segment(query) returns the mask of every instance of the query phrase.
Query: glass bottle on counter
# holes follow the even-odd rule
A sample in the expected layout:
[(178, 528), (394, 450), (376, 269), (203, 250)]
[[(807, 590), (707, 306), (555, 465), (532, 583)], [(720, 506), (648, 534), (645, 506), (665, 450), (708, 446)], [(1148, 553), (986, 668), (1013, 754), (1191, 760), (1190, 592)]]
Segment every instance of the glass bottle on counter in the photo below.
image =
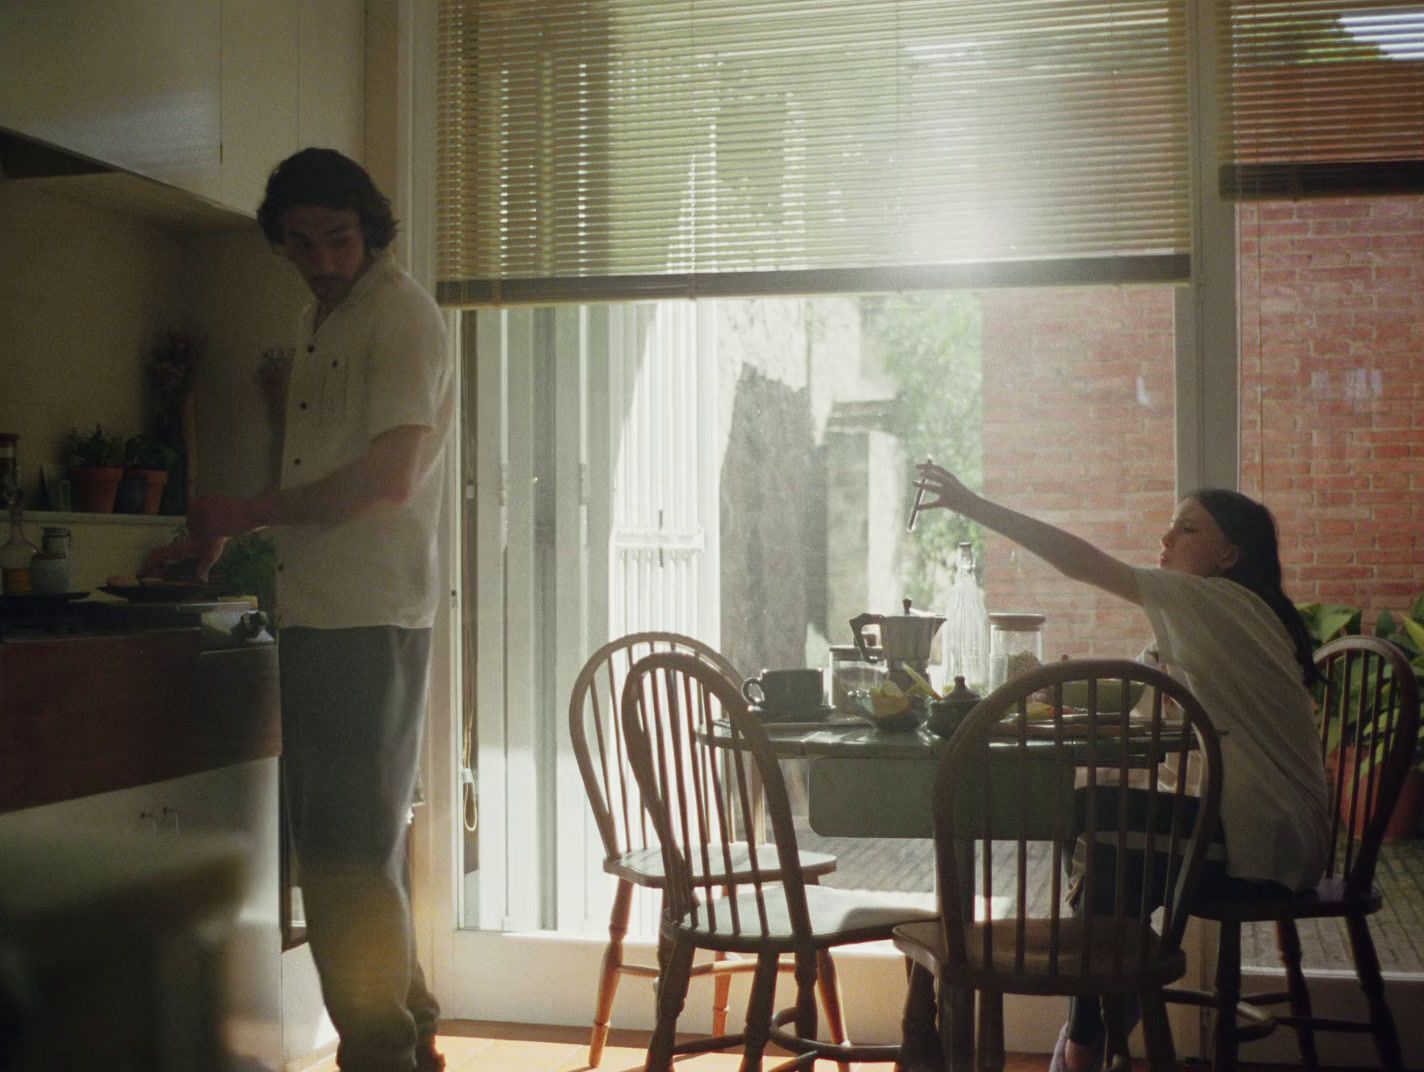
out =
[(988, 619), (984, 597), (976, 576), (973, 544), (967, 541), (959, 543), (955, 575), (946, 617), (947, 623), (944, 640), (944, 660), (942, 682), (949, 683), (959, 677), (976, 686), (982, 687), (988, 679)]
[(32, 593), (31, 565), (39, 550), (25, 537), (23, 529), (23, 495), (17, 492), (10, 506), (10, 535), (6, 543), (0, 547), (0, 589), (6, 595), (23, 595)]

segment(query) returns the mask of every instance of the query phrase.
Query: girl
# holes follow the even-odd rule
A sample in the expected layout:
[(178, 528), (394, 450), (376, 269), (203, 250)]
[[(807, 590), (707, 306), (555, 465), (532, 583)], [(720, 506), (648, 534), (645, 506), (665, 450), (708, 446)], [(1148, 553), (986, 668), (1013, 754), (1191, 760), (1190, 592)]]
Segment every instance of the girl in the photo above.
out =
[[(1164, 536), (1157, 569), (1131, 567), (1067, 532), (978, 496), (944, 468), (928, 462), (919, 465), (917, 486), (925, 497), (920, 509), (950, 509), (1010, 539), (1065, 574), (1143, 607), (1153, 629), (1161, 661), (1195, 693), (1221, 735), (1223, 782), (1220, 814), (1226, 862), (1209, 860), (1198, 893), (1211, 899), (1273, 897), (1313, 888), (1322, 876), (1328, 852), (1328, 791), (1318, 748), (1313, 702), (1307, 687), (1317, 679), (1309, 633), (1282, 587), (1275, 523), (1267, 508), (1236, 491), (1201, 490), (1181, 501)], [(1098, 1000), (1076, 998), (1052, 1059), (1051, 1072), (1083, 1072), (1102, 1063), (1104, 1032)]]

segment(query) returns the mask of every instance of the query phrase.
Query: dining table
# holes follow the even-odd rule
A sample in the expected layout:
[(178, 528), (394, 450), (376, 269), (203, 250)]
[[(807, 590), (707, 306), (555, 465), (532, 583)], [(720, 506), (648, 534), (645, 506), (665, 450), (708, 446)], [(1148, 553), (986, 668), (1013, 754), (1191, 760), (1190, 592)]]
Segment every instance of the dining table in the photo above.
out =
[[(808, 822), (814, 833), (827, 837), (927, 839), (934, 837), (933, 796), (938, 767), (951, 742), (922, 726), (893, 730), (876, 727), (856, 716), (839, 714), (823, 721), (763, 723), (773, 752), (779, 760), (806, 760)], [(1075, 767), (1045, 762), (1043, 777), (1034, 781), (1029, 796), (1015, 795), (1011, 806), (996, 810), (989, 832), (1011, 838), (1021, 831), (1048, 841), (1061, 829), (1061, 815), (1072, 813), (1077, 774)], [(974, 1064), (974, 991), (957, 986), (938, 1002), (941, 1015), (949, 1015), (952, 1041), (942, 1065), (950, 1072), (971, 1072)], [(903, 1028), (906, 1044), (922, 1052), (934, 1033), (934, 997), (923, 994), (907, 1002)], [(1040, 747), (1047, 758), (1047, 741), (1035, 744), (1033, 732), (1021, 738), (1007, 727), (1001, 741), (991, 741), (990, 757), (998, 750)], [(1154, 760), (1147, 741), (1129, 737), (1130, 764), (1144, 767)], [(1157, 760), (1180, 744), (1180, 734), (1163, 734), (1155, 744)], [(736, 748), (731, 735), (715, 727), (709, 741), (723, 747)], [(973, 866), (974, 844), (958, 845), (962, 866)], [(990, 1067), (1001, 1067), (1003, 1054), (985, 1054)], [(973, 913), (972, 890), (966, 889), (965, 913)], [(962, 805), (974, 809), (975, 800), (967, 796)]]

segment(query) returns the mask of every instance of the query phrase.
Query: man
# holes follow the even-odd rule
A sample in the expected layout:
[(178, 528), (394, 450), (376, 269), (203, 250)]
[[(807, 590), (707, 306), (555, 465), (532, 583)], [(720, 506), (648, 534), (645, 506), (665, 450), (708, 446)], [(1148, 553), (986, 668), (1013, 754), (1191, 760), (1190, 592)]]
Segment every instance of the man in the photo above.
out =
[(302, 313), (299, 341), (287, 384), (280, 478), (273, 487), (249, 498), (212, 496), (196, 499), (188, 515), (188, 536), (151, 558), (146, 573), (175, 558), (195, 557), (204, 577), (228, 537), (269, 526), (276, 528), (284, 761), (310, 941), (328, 1011), (339, 1034), (338, 1065), (348, 1072), (427, 1072), (445, 1067), (433, 1044), (438, 1010), (415, 959), (408, 892), (403, 882), (405, 842), (425, 710), (431, 629), (438, 604), (436, 526), (441, 504), (441, 462), (451, 416), (452, 376), (443, 320), (433, 300), (385, 253), (397, 229), (388, 202), (361, 167), (332, 149), (299, 151), (274, 169), (257, 217), (269, 241), (296, 267), (315, 298)]

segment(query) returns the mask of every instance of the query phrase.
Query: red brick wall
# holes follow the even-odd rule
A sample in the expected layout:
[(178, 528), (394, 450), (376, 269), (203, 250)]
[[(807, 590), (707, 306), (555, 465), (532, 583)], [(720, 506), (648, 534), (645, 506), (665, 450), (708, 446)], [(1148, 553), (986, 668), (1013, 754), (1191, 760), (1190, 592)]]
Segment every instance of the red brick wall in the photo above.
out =
[[(1247, 205), (1241, 210), (1242, 489), (1270, 505), (1280, 524), (1288, 593), (1299, 602), (1321, 599), (1365, 605), (1371, 622), (1380, 608), (1405, 609), (1424, 587), (1424, 198)], [(983, 293), (985, 486), (989, 496), (1059, 524), (1135, 564), (1153, 565), (1174, 498), (1173, 313), (1169, 288), (1094, 288), (1048, 292), (994, 291)], [(1135, 654), (1150, 634), (1137, 609), (1063, 578), (1003, 540), (990, 536), (984, 573), (989, 610), (1035, 610), (1046, 614), (1045, 655)]]
[(1287, 589), (1298, 601), (1324, 600), (1365, 606), (1371, 628), (1380, 609), (1406, 610), (1424, 590), (1424, 197), (1246, 205), (1240, 211), (1242, 376), (1242, 488), (1271, 506), (1281, 528)]
[[(1174, 489), (1173, 356), (1173, 296), (1170, 288), (1095, 288), (1053, 291), (990, 291), (982, 294), (985, 491), (992, 498), (1060, 525), (1135, 564), (1155, 565), (1160, 537), (1172, 512)], [(990, 611), (1035, 611), (1048, 615), (1044, 631), (1045, 656), (1135, 654), (1151, 637), (1144, 617), (1129, 604), (1063, 578), (1032, 557), (990, 533), (985, 564), (986, 601)]]

